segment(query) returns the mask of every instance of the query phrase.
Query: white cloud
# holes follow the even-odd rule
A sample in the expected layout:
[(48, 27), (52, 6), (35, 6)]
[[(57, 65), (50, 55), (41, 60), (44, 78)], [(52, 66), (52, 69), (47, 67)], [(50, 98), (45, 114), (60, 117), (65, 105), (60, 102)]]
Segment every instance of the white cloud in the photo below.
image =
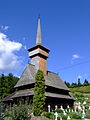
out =
[(72, 56), (72, 60), (79, 59), (80, 57), (81, 56), (77, 54), (73, 54)]
[(9, 28), (9, 26), (4, 26), (4, 30), (8, 30)]
[(19, 68), (19, 66), (21, 62), (21, 61), (17, 55), (16, 56), (15, 51), (19, 51), (22, 47), (22, 44), (18, 42), (10, 41), (8, 37), (6, 37), (8, 36), (3, 33), (0, 33), (0, 71), (3, 70), (1, 71), (8, 70), (14, 70), (18, 68)]
[(2, 30), (6, 30), (5, 31), (9, 29), (9, 26), (0, 26), (1, 31)]

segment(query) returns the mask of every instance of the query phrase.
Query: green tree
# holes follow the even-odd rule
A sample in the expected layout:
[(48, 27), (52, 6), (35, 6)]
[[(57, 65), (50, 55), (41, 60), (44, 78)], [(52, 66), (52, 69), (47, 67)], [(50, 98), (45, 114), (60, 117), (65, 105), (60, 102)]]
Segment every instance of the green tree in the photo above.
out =
[(85, 79), (84, 83), (82, 84), (86, 86), (90, 84), (89, 83), (87, 79)]
[(36, 75), (35, 78), (36, 81), (35, 82), (34, 92), (33, 101), (33, 114), (36, 116), (40, 116), (44, 110), (45, 100), (46, 99), (45, 94), (45, 81), (43, 73), (41, 70), (38, 70)]
[(14, 89), (13, 90), (14, 86), (19, 79), (20, 78), (18, 78), (14, 76), (12, 75), (14, 74), (9, 73), (8, 76), (6, 76), (3, 74), (1, 74), (0, 79), (0, 99), (4, 98), (5, 97), (11, 93), (12, 93)]
[(14, 87), (17, 82), (17, 81), (20, 79), (12, 75), (14, 74), (10, 73), (9, 73), (7, 77), (8, 81), (8, 92), (11, 93), (14, 91)]
[(77, 83), (72, 83), (70, 87), (73, 88), (78, 87)]
[(70, 83), (65, 81), (66, 86), (69, 87), (70, 87)]
[(82, 85), (80, 81), (80, 78), (78, 78), (78, 86), (81, 86)]
[(4, 74), (2, 74), (0, 78), (0, 99), (1, 99), (6, 96), (7, 96), (7, 88), (8, 84), (7, 86), (7, 80)]

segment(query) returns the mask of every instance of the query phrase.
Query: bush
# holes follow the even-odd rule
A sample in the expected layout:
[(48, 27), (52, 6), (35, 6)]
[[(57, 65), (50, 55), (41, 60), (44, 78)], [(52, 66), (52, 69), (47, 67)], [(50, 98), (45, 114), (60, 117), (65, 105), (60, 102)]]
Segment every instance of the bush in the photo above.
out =
[(50, 112), (48, 112), (43, 115), (46, 117), (52, 119), (54, 119), (54, 113)]
[(64, 112), (60, 109), (56, 109), (55, 112), (59, 113), (63, 113)]
[(70, 116), (72, 119), (82, 119), (82, 115), (81, 114), (71, 113)]
[(88, 112), (86, 114), (86, 118), (90, 119), (90, 110), (88, 110)]
[(20, 106), (14, 105), (12, 108), (12, 110), (8, 112), (7, 110), (6, 115), (6, 116), (5, 120), (27, 120), (29, 116), (28, 112), (29, 114), (29, 109), (31, 109), (29, 105), (18, 105)]
[(5, 117), (4, 120), (14, 120), (10, 117)]
[(87, 114), (85, 117), (85, 118), (90, 119), (90, 114)]
[(60, 119), (60, 116), (63, 120), (67, 120), (67, 117), (69, 116), (62, 114), (64, 113), (60, 113), (58, 114)]
[(3, 119), (5, 116), (4, 112), (5, 108), (5, 104), (1, 101), (0, 102), (0, 120), (4, 120)]

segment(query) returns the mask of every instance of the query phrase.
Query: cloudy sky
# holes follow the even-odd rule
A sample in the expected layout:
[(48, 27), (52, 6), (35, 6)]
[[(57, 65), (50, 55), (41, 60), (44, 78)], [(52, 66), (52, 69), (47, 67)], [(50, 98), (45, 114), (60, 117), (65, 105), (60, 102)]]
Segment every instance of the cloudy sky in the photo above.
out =
[(73, 82), (77, 82), (77, 77), (81, 78), (82, 82), (86, 78), (89, 82), (90, 80), (90, 0), (36, 0), (4, 0), (0, 0), (0, 74), (3, 73), (7, 74), (12, 72), (15, 76), (20, 76), (25, 68), (25, 67), (29, 62), (28, 54), (27, 49), (32, 47), (35, 43), (36, 38), (37, 24), (38, 15), (40, 14), (41, 18), (41, 23), (42, 37), (43, 45), (44, 45), (51, 50), (50, 53), (47, 67), (49, 71), (52, 71), (60, 75), (61, 78), (65, 81)]

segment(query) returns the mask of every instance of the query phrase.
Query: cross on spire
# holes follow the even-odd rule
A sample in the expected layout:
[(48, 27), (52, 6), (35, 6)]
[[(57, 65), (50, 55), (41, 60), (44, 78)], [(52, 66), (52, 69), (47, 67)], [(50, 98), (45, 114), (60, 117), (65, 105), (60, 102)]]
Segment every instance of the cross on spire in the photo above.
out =
[(40, 15), (38, 18), (38, 22), (37, 33), (36, 40), (36, 44), (42, 44), (41, 32), (40, 21)]

